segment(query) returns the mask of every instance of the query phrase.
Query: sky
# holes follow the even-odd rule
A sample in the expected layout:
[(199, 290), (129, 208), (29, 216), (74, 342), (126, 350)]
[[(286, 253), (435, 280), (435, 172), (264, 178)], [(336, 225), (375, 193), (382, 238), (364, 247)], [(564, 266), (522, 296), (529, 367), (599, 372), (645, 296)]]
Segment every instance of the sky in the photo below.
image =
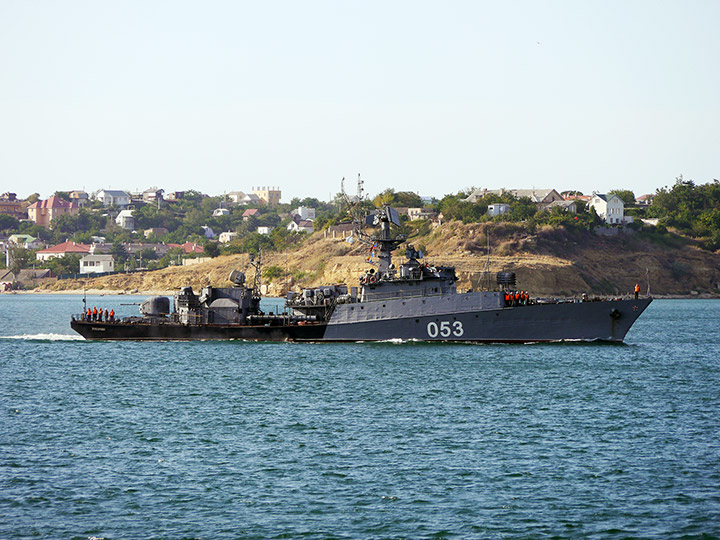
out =
[(154, 185), (169, 191), (194, 189), (213, 195), (260, 186), (279, 186), (285, 203), (295, 196), (328, 199), (339, 191), (342, 177), (351, 193), (359, 172), (370, 196), (388, 188), (438, 197), (472, 187), (596, 191), (630, 189), (638, 196), (672, 184), (679, 175), (701, 184), (720, 177), (720, 3), (716, 0), (568, 0), (346, 1), (134, 0), (112, 1), (0, 0), (0, 191), (47, 197), (57, 190), (146, 189)]

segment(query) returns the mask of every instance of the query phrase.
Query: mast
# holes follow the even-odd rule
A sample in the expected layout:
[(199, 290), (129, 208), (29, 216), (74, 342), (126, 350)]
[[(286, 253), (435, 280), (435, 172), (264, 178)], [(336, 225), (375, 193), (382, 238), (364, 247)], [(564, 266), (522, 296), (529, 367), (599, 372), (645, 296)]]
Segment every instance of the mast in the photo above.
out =
[(377, 210), (374, 215), (366, 216), (366, 224), (380, 225), (380, 232), (379, 236), (370, 238), (378, 248), (378, 273), (382, 276), (387, 274), (392, 264), (392, 252), (407, 239), (405, 235), (398, 235), (393, 238), (390, 229), (391, 223), (400, 227), (400, 221), (397, 211), (388, 205), (383, 205), (383, 207)]

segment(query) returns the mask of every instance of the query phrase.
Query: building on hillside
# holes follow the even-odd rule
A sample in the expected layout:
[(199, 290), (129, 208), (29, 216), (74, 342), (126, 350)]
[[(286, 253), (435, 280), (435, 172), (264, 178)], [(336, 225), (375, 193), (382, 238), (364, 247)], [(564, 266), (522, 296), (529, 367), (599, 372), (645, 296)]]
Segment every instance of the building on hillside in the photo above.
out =
[(175, 192), (170, 192), (166, 194), (165, 195), (165, 200), (170, 201), (178, 201), (184, 199), (185, 192), (183, 191), (173, 191)]
[(204, 249), (202, 245), (192, 242), (187, 242), (178, 246), (187, 254), (203, 253)]
[(115, 272), (115, 262), (113, 256), (108, 254), (88, 254), (80, 259), (79, 264), (79, 273), (82, 274), (102, 273)]
[(24, 234), (14, 234), (9, 236), (7, 240), (8, 244), (27, 249), (33, 250), (42, 249), (47, 245), (43, 241), (30, 235)]
[(153, 227), (155, 228), (150, 228), (145, 230), (144, 233), (145, 238), (149, 238), (152, 235), (159, 237), (166, 235), (169, 233), (168, 229), (163, 227)]
[(74, 190), (69, 192), (69, 196), (70, 200), (74, 203), (80, 208), (86, 207), (90, 204), (89, 195), (85, 191), (81, 190)]
[(93, 242), (90, 246), (89, 254), (109, 254), (112, 250), (112, 244), (105, 244), (104, 239), (100, 242), (93, 241)]
[(577, 194), (572, 194), (568, 193), (568, 194), (563, 195), (563, 199), (567, 201), (579, 201), (587, 203), (591, 200), (592, 196), (589, 196)]
[(295, 215), (299, 216), (301, 220), (314, 220), (316, 217), (316, 209), (300, 206), (291, 212), (291, 216), (295, 216)]
[(624, 202), (617, 195), (611, 194), (594, 194), (589, 203), (588, 207), (593, 208), (599, 217), (609, 224), (618, 225), (625, 223), (624, 208)]
[(209, 239), (215, 238), (216, 235), (214, 231), (210, 226), (206, 225), (200, 227), (203, 229), (203, 233), (206, 238)]
[(276, 187), (270, 187), (265, 186), (261, 187), (253, 187), (252, 192), (259, 197), (262, 202), (262, 204), (266, 204), (270, 206), (276, 205), (280, 203), (281, 195), (281, 191)]
[(91, 246), (85, 244), (68, 241), (66, 242), (40, 250), (36, 252), (36, 260), (45, 261), (55, 258), (62, 257), (66, 255), (78, 255), (83, 256), (89, 253)]
[(23, 210), (22, 203), (17, 197), (15, 193), (6, 192), (0, 196), (0, 214), (6, 214), (18, 219), (25, 219), (27, 216), (27, 212)]
[(46, 228), (50, 226), (52, 220), (59, 216), (68, 215), (76, 215), (79, 211), (79, 207), (73, 203), (67, 201), (55, 195), (45, 200), (39, 200), (29, 206), (27, 210), (29, 219), (35, 223)]
[(230, 214), (230, 212), (227, 208), (221, 207), (219, 207), (212, 212), (212, 216), (215, 217), (226, 216)]
[(101, 190), (92, 194), (92, 198), (101, 202), (106, 207), (113, 205), (119, 208), (125, 208), (131, 203), (131, 197), (127, 192), (119, 190)]
[(163, 201), (163, 196), (164, 190), (156, 187), (152, 187), (147, 189), (142, 192), (142, 198), (143, 202), (148, 203), (155, 203)]
[(407, 213), (410, 221), (414, 221), (424, 219), (431, 219), (437, 216), (437, 212), (431, 208), (408, 208)]
[(313, 222), (310, 220), (303, 220), (299, 219), (290, 222), (287, 227), (288, 231), (299, 233), (300, 232), (305, 232), (309, 234), (313, 232)]
[(128, 230), (135, 230), (135, 219), (133, 215), (133, 210), (129, 209), (124, 209), (120, 211), (115, 219), (116, 224), (122, 228)]
[(554, 189), (508, 189), (489, 190), (484, 187), (476, 190), (463, 201), (475, 203), (490, 194), (501, 196), (505, 194), (509, 194), (517, 198), (527, 197), (540, 208), (546, 206), (555, 201), (563, 200), (563, 197)]
[(488, 205), (488, 213), (489, 217), (494, 217), (508, 213), (510, 210), (510, 205), (505, 203), (496, 203)]
[(259, 196), (254, 193), (247, 194), (241, 191), (227, 193), (227, 197), (230, 202), (235, 205), (246, 205), (251, 204), (260, 205), (264, 203)]
[(227, 231), (225, 232), (221, 232), (219, 236), (219, 242), (222, 243), (226, 243), (230, 242), (234, 240), (238, 237), (238, 233), (233, 231)]
[(577, 202), (573, 200), (562, 200), (560, 201), (554, 201), (548, 205), (546, 205), (543, 209), (547, 211), (550, 211), (555, 208), (559, 208), (563, 211), (569, 213), (577, 213)]
[(260, 226), (256, 229), (258, 234), (268, 235), (272, 232), (273, 228), (274, 227), (266, 226)]
[(652, 205), (654, 199), (654, 195), (652, 194), (646, 194), (640, 196), (636, 198), (636, 204), (639, 206), (648, 206)]
[(257, 209), (248, 209), (243, 212), (242, 217), (243, 221), (248, 221), (252, 217), (258, 217), (259, 215), (259, 210)]

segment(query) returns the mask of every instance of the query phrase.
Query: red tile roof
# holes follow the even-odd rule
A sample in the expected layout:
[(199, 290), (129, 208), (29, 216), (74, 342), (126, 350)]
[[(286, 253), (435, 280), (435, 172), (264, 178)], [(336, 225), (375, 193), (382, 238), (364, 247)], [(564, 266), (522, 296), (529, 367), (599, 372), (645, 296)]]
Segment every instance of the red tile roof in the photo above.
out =
[(259, 209), (248, 209), (243, 212), (242, 217), (247, 217), (252, 216), (258, 213), (259, 211)]
[(80, 244), (69, 241), (65, 242), (57, 245), (38, 251), (38, 253), (70, 253), (85, 254), (89, 253), (90, 246), (85, 244)]
[(75, 208), (77, 205), (74, 203), (69, 202), (57, 196), (53, 195), (46, 200), (39, 200), (29, 206), (28, 208)]
[(183, 244), (168, 243), (167, 245), (173, 248), (181, 248), (184, 252), (188, 254), (195, 253), (203, 253), (204, 249), (202, 245), (195, 243), (191, 242), (187, 242)]

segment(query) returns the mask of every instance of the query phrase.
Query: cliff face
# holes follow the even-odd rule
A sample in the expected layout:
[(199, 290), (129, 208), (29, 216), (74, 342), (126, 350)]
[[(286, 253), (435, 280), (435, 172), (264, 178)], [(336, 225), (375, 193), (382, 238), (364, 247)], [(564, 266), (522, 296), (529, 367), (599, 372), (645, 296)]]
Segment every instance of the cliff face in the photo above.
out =
[[(515, 271), (518, 287), (535, 295), (617, 294), (629, 293), (638, 282), (644, 294), (649, 284), (652, 295), (716, 294), (720, 291), (720, 254), (699, 250), (688, 243), (678, 240), (671, 244), (640, 234), (627, 233), (614, 236), (599, 236), (591, 232), (547, 228), (529, 233), (517, 225), (501, 224), (464, 225), (453, 221), (424, 236), (413, 239), (414, 246), (424, 249), (428, 264), (451, 265), (456, 267), (460, 289), (478, 289), (499, 271)], [(294, 252), (264, 255), (264, 294), (280, 296), (288, 289), (331, 283), (357, 284), (358, 278), (369, 266), (365, 261), (368, 246), (324, 239), (317, 233)], [(85, 280), (65, 280), (45, 285), (49, 290), (95, 289), (133, 291), (174, 291), (187, 284), (196, 289), (209, 284), (220, 286), (227, 285), (230, 272), (236, 268), (245, 270), (250, 281), (253, 275), (246, 255), (221, 256), (206, 263), (134, 274), (121, 274)], [(489, 234), (491, 254), (486, 254)], [(395, 253), (401, 259), (402, 249)]]

